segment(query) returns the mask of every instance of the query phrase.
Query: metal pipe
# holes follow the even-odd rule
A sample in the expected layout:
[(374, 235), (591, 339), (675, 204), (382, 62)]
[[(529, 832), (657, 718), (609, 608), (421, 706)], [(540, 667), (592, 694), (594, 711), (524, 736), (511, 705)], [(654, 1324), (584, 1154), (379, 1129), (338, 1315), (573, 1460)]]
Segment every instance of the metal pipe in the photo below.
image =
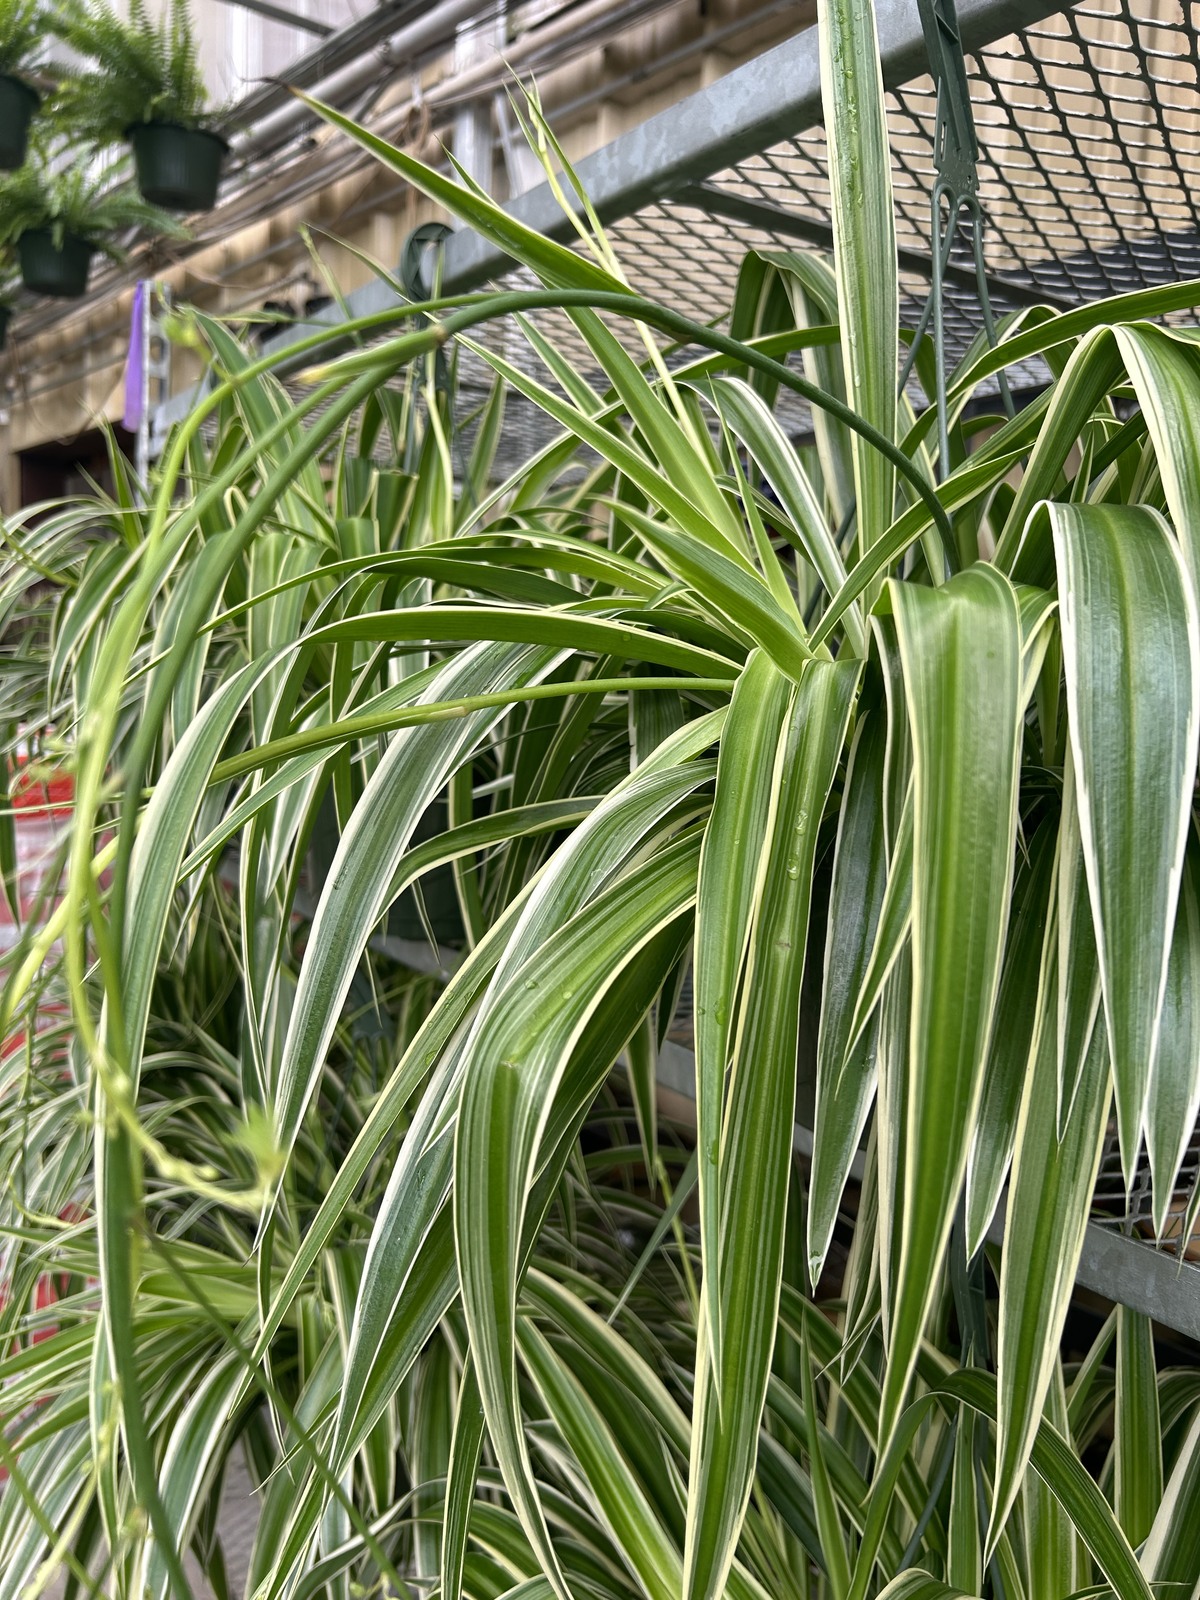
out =
[(345, 24), (288, 65), (285, 78), (259, 81), (236, 103), (230, 118), (231, 127), (251, 127), (276, 108), (289, 102), (291, 86), (308, 88), (349, 62), (358, 59), (399, 26), (401, 21), (424, 9), (426, 0), (381, 0), (356, 21)]
[[(583, 0), (567, 13), (525, 33), (508, 44), (504, 51), (464, 69), (453, 79), (453, 101), (468, 101), (501, 88), (521, 66), (532, 69), (543, 52), (567, 40), (571, 41), (572, 54), (591, 48), (598, 43), (585, 31), (596, 25), (603, 39), (608, 37), (613, 19), (619, 20), (622, 28), (637, 26), (667, 7), (669, 0), (629, 0), (620, 7), (612, 0)], [(546, 64), (551, 71), (561, 63), (557, 61)], [(697, 37), (706, 44), (710, 35), (702, 34)], [(747, 19), (742, 17), (740, 25), (745, 27)]]
[(250, 11), (268, 20), (325, 38), (331, 36), (335, 31), (332, 25), (271, 3), (271, 0), (221, 0), (224, 4)]
[[(367, 87), (380, 72), (394, 71), (424, 50), (449, 42), (460, 23), (495, 13), (495, 5), (481, 5), (479, 0), (440, 0), (429, 12), (399, 28), (367, 57), (357, 59), (314, 85), (314, 96), (335, 105)], [(232, 140), (233, 159), (246, 162), (292, 136), (305, 124), (319, 121), (302, 102), (294, 101), (263, 117), (251, 131)]]

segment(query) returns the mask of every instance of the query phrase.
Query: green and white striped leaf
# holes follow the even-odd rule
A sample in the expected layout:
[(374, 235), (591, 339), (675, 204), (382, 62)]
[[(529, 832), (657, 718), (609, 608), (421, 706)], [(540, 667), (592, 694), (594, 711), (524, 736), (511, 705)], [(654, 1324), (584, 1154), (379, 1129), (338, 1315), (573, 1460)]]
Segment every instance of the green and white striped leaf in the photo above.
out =
[(1182, 1586), (1181, 1592), (1193, 1600), (1200, 1589), (1200, 1408), (1196, 1408), (1179, 1450), (1178, 1456), (1142, 1552), (1142, 1564), (1149, 1582), (1158, 1589), (1173, 1584)]
[(726, 1075), (731, 1062), (738, 988), (749, 943), (765, 890), (763, 845), (775, 806), (777, 748), (790, 701), (789, 682), (764, 653), (751, 655), (734, 691), (722, 735), (714, 799), (701, 850), (694, 950), (695, 1038), (698, 1177), (703, 1278), (711, 1347), (718, 1361), (722, 1340), (718, 1260), (720, 1217), (720, 1147)]
[(1114, 328), (1114, 337), (1128, 369), (1154, 450), (1170, 517), (1195, 591), (1200, 591), (1200, 351), (1192, 341), (1176, 338), (1169, 329), (1141, 323)]
[(693, 1420), (683, 1592), (687, 1600), (712, 1600), (722, 1592), (734, 1555), (753, 1480), (759, 1424), (773, 1349), (780, 1290), (795, 1103), (799, 1009), (818, 828), (839, 761), (860, 669), (858, 662), (811, 662), (795, 691), (774, 760), (776, 803), (764, 847), (765, 866), (761, 904), (751, 938), (728, 1105), (721, 1137), (721, 1226), (718, 1266), (723, 1337), (721, 1373), (713, 1372), (702, 1313), (697, 1403)]
[(1132, 1546), (1138, 1548), (1148, 1536), (1163, 1495), (1162, 1433), (1152, 1325), (1148, 1317), (1123, 1305), (1117, 1306), (1116, 1366), (1116, 1393), (1114, 1423), (1114, 1512)]
[(997, 1463), (989, 1551), (994, 1550), (1020, 1487), (1054, 1373), (1100, 1160), (1111, 1095), (1109, 1063), (1103, 1021), (1098, 1022), (1088, 1045), (1078, 1087), (1061, 1141), (1057, 1129), (1058, 1072), (1054, 1001), (1057, 942), (1052, 924), (1046, 934), (1037, 1035), (1022, 1102), (1008, 1200), (1001, 1279), (997, 1369), (998, 1396)]
[(848, 763), (835, 851), (826, 937), (817, 1054), (817, 1077), (807, 1229), (807, 1260), (811, 1283), (819, 1279), (852, 1161), (862, 1135), (874, 1090), (875, 1030), (870, 1024), (851, 1049), (852, 1024), (873, 945), (887, 878), (884, 784), (887, 723), (882, 706), (860, 716)]
[[(842, 351), (849, 406), (890, 439), (895, 437), (898, 327), (898, 289), (890, 148), (872, 0), (819, 0), (818, 15), (822, 88)], [(894, 510), (894, 468), (855, 434), (853, 441), (859, 555), (865, 554), (891, 524)]]
[(1163, 1013), (1149, 1090), (1146, 1141), (1153, 1183), (1153, 1213), (1157, 1235), (1162, 1238), (1176, 1195), (1176, 1183), (1200, 1110), (1200, 854), (1194, 834), (1189, 840), (1168, 965)]
[(972, 1259), (984, 1242), (1001, 1197), (1015, 1142), (1019, 1112), (1035, 1036), (1039, 997), (1039, 982), (1046, 925), (1054, 882), (1055, 834), (1053, 819), (1046, 819), (1029, 842), (1028, 855), (1019, 861), (1013, 889), (1013, 908), (977, 1127), (968, 1165), (966, 1197), (966, 1251)]
[(1147, 1095), (1158, 1041), (1194, 782), (1200, 717), (1200, 623), (1191, 584), (1176, 544), (1162, 519), (1151, 510), (1062, 504), (1048, 508), (1057, 564), (1070, 726), (1082, 840), (1096, 934), (1124, 1169), (1130, 1182), (1143, 1134)]
[(469, 1047), (456, 1137), (454, 1204), (461, 1291), (489, 1434), (523, 1527), (558, 1593), (568, 1595), (535, 1489), (520, 1412), (516, 1375), (516, 1309), (522, 1232), (548, 1108), (574, 1046), (608, 986), (651, 940), (689, 909), (696, 893), (697, 851), (686, 838), (636, 874), (602, 893), (559, 934), (553, 949), (540, 953), (511, 977), (494, 1002)]
[(1007, 581), (992, 569), (978, 566), (934, 591), (892, 581), (889, 588), (895, 612), (913, 754), (912, 1006), (902, 1129), (904, 1180), (899, 1196), (899, 1252), (890, 1289), (889, 1360), (882, 1401), (881, 1437), (886, 1440), (903, 1404), (965, 1175), (987, 1058), (1007, 927), (1014, 852), (1021, 724), (1021, 636), (1016, 596)]

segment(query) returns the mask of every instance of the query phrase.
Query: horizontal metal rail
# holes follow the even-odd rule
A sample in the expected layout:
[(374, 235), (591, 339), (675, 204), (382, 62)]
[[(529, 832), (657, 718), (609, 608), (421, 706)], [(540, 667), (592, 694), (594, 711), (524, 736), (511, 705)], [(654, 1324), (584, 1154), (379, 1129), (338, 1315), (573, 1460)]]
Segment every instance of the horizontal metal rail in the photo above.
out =
[(223, 0), (223, 4), (249, 11), (268, 20), (324, 38), (330, 38), (336, 30), (333, 25), (273, 3), (269, 0)]
[[(1076, 1276), (1077, 1285), (1148, 1316), (1164, 1327), (1200, 1342), (1200, 1267), (1154, 1248), (1148, 1240), (1131, 1237), (1094, 1222), (1088, 1223)], [(695, 1095), (695, 1059), (692, 1051), (672, 1040), (667, 1040), (658, 1054), (656, 1071), (659, 1088), (670, 1096), (669, 1105), (685, 1122), (691, 1118)], [(386, 937), (374, 941), (372, 948), (408, 967), (446, 981), (461, 959), (453, 952), (436, 952), (427, 944)], [(802, 1123), (795, 1124), (792, 1148), (804, 1159), (812, 1158), (813, 1132)], [(990, 1243), (1001, 1244), (1004, 1228), (1004, 1201), (989, 1231)], [(861, 1183), (865, 1165), (861, 1150), (852, 1160), (850, 1178)]]

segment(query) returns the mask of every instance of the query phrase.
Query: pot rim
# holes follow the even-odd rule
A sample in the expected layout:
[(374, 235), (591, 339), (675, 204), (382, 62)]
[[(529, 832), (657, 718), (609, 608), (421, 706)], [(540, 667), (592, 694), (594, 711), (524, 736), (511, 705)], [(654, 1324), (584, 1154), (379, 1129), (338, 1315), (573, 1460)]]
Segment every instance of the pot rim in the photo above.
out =
[(229, 141), (222, 135), (210, 129), (192, 126), (169, 119), (152, 118), (130, 124), (124, 131), (124, 138), (131, 140), (136, 133), (145, 129), (169, 129), (208, 139), (220, 145), (223, 151), (227, 153), (230, 148)]
[(94, 254), (100, 247), (82, 235), (71, 230), (64, 230), (61, 245), (55, 245), (53, 237), (54, 231), (52, 227), (41, 225), (25, 229), (14, 242), (19, 246), (22, 239), (39, 235), (48, 241), (57, 254), (64, 254), (67, 246), (73, 244), (85, 248)]

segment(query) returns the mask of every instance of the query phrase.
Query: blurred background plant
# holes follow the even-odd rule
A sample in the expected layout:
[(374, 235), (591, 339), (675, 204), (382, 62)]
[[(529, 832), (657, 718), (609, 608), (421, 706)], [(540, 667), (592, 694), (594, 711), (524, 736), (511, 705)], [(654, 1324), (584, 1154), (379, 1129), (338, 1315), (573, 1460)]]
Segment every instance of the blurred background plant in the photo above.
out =
[(83, 136), (103, 145), (125, 138), (131, 128), (142, 122), (168, 122), (187, 128), (208, 128), (220, 125), (221, 109), (211, 107), (201, 68), (188, 0), (170, 0), (153, 16), (142, 0), (119, 8), (108, 0), (91, 0), (86, 4), (69, 2), (60, 8), (55, 25), (57, 33), (87, 65), (67, 79), (65, 109)]

